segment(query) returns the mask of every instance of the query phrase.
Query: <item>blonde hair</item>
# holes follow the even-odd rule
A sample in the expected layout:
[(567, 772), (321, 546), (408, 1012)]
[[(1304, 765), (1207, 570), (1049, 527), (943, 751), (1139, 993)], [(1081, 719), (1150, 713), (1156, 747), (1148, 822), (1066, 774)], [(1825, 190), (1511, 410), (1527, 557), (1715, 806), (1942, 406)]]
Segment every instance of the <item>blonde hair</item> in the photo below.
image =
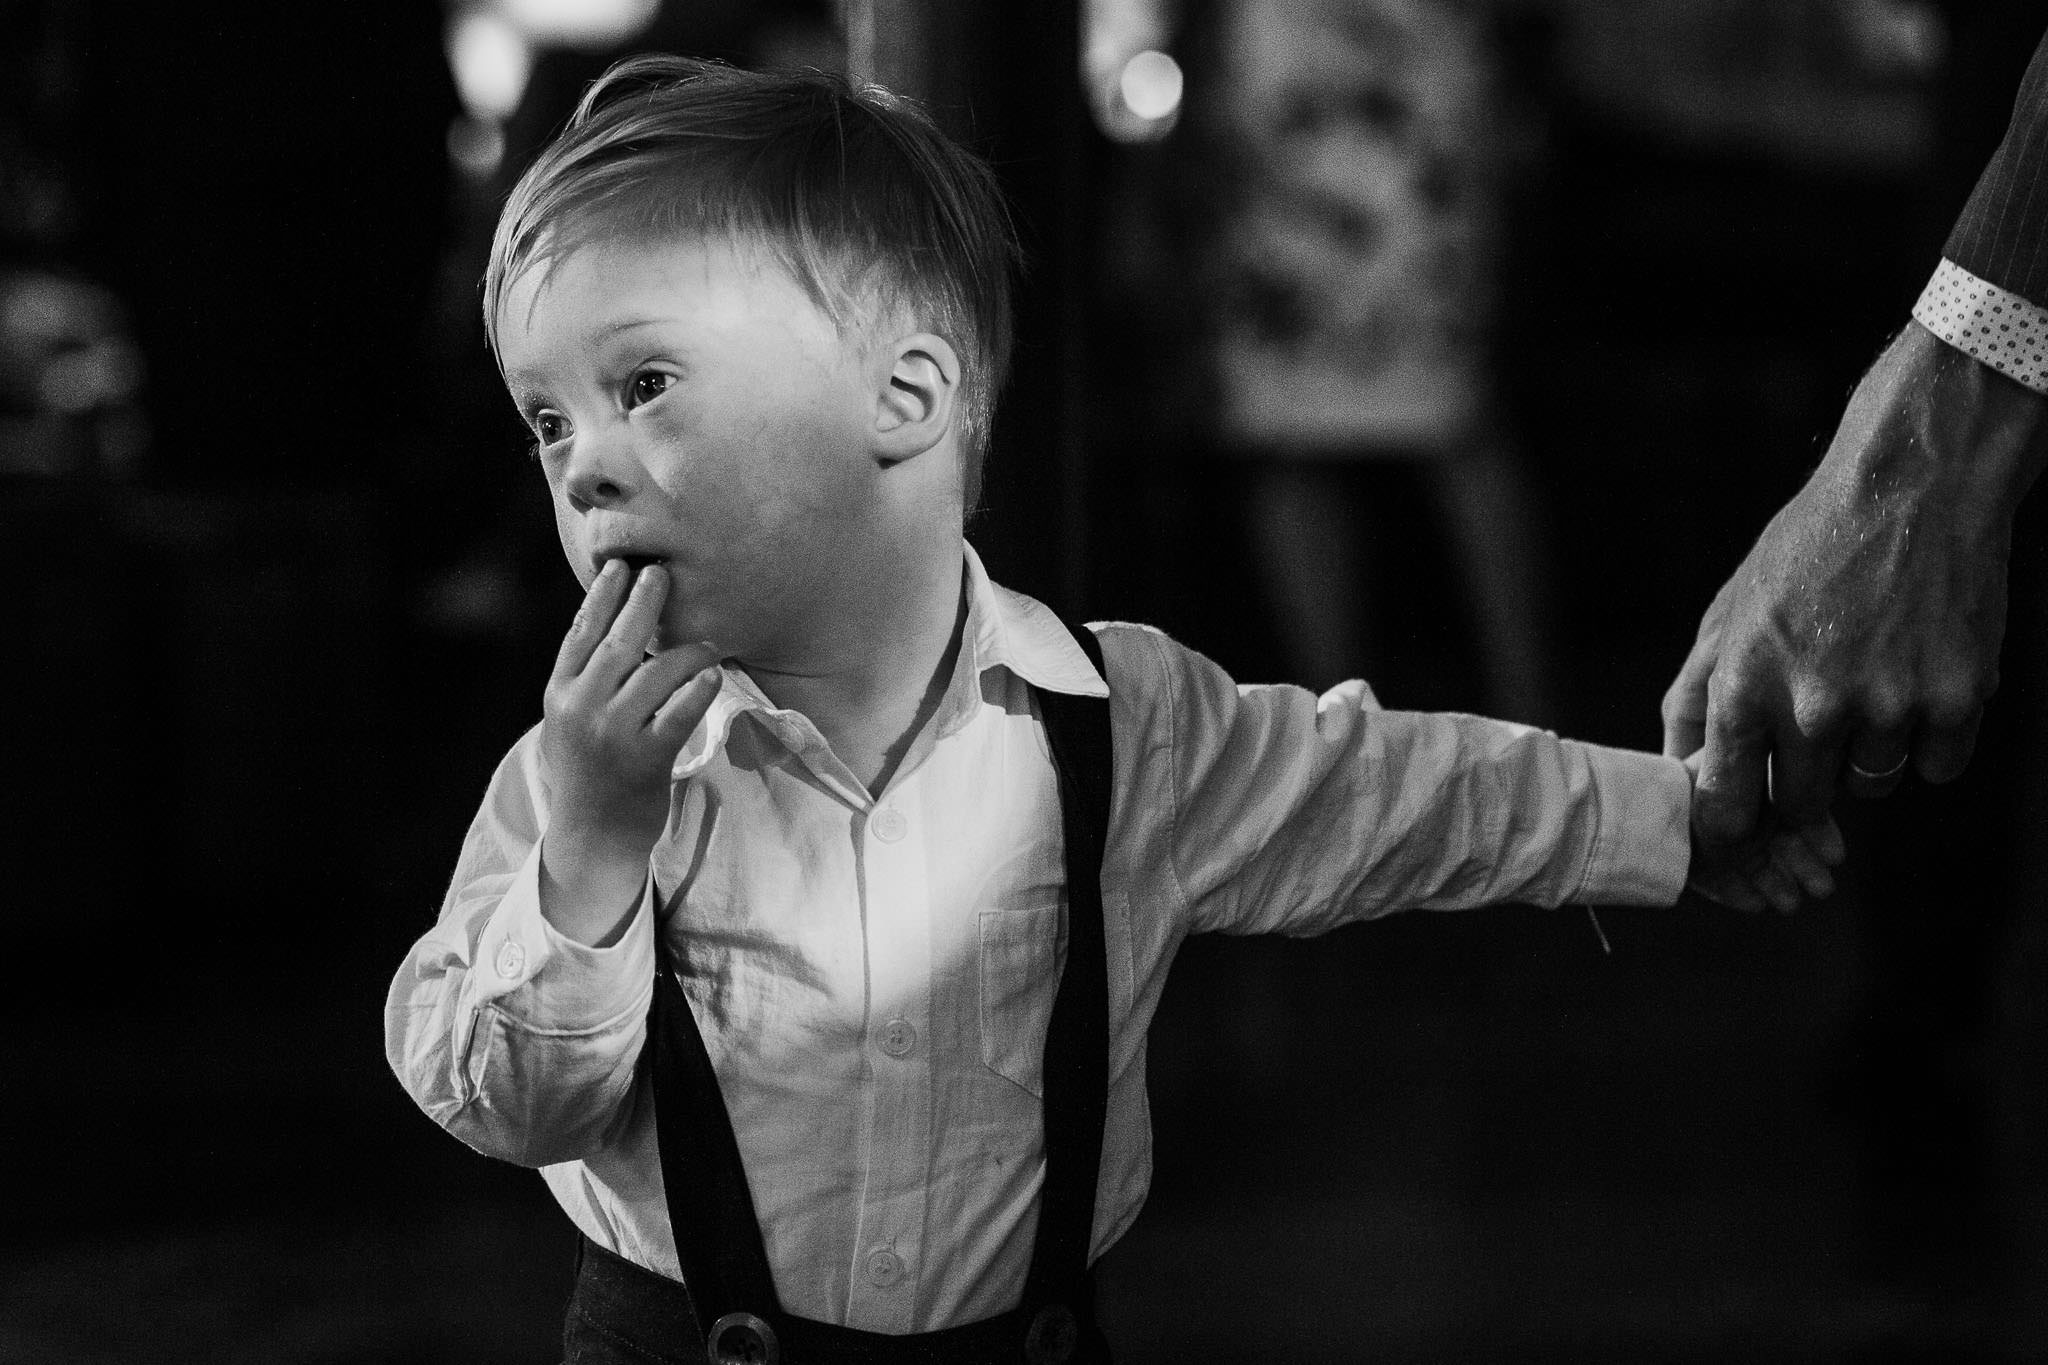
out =
[(484, 281), (484, 325), (495, 351), (502, 307), (512, 282), (531, 268), (547, 269), (581, 247), (604, 238), (684, 238), (714, 236), (765, 246), (842, 332), (898, 307), (951, 342), (962, 360), (961, 425), (966, 506), (976, 507), (994, 408), (1008, 369), (1012, 331), (1011, 274), (1020, 260), (1015, 234), (995, 176), (987, 164), (951, 140), (916, 106), (876, 86), (856, 87), (829, 72), (757, 73), (675, 55), (643, 55), (615, 64), (586, 92), (564, 130), (523, 174), (500, 213)]

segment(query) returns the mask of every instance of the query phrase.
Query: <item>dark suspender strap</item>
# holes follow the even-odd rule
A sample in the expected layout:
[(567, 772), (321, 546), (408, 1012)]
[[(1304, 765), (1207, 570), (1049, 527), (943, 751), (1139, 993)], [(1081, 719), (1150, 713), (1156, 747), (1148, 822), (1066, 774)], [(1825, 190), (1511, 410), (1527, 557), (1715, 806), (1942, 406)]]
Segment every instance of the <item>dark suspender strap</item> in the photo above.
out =
[[(1109, 704), (1098, 698), (1038, 691), (1037, 698), (1058, 774), (1064, 836), (1068, 909), (1067, 954), (1046, 1036), (1043, 1087), (1046, 1168), (1036, 1240), (1024, 1297), (1027, 1307), (1072, 1296), (1085, 1275), (1092, 1234), (1108, 1089), (1108, 997), (1101, 872), (1113, 780)], [(1098, 641), (1085, 627), (1068, 627), (1100, 673), (1107, 677)]]
[(661, 933), (657, 932), (655, 985), (650, 1017), (653, 1082), (658, 1146), (667, 1206), (684, 1280), (704, 1330), (734, 1311), (770, 1314), (780, 1308), (744, 1168), (721, 1089)]

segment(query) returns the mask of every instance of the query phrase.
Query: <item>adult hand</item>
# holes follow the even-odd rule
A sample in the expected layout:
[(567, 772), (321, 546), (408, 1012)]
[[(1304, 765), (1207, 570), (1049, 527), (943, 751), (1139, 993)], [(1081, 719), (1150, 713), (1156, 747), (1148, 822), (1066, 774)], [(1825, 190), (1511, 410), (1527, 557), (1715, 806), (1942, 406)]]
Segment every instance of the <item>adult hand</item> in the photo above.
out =
[(1694, 811), (1695, 830), (1707, 842), (1732, 843), (1760, 830), (1767, 801), (1784, 824), (1804, 827), (1822, 820), (1845, 774), (1854, 795), (1881, 796), (1896, 786), (1910, 758), (1923, 779), (1943, 783), (1961, 774), (1970, 759), (1983, 704), (1997, 688), (2013, 510), (2039, 466), (2048, 401), (1951, 348), (1915, 323), (1894, 340), (1856, 389), (1831, 448), (1807, 485), (1779, 512), (1707, 611), (1690, 656), (1664, 698), (1665, 752), (1681, 758), (1703, 747)]
[[(1768, 906), (1788, 915), (1805, 904), (1827, 898), (1836, 889), (1832, 870), (1843, 862), (1847, 853), (1838, 827), (1832, 818), (1794, 829), (1769, 818), (1755, 834), (1735, 842), (1710, 842), (1695, 832), (1686, 888), (1714, 902), (1741, 911), (1757, 912)], [(1700, 754), (1686, 759), (1687, 770), (1696, 782), (1699, 774)]]

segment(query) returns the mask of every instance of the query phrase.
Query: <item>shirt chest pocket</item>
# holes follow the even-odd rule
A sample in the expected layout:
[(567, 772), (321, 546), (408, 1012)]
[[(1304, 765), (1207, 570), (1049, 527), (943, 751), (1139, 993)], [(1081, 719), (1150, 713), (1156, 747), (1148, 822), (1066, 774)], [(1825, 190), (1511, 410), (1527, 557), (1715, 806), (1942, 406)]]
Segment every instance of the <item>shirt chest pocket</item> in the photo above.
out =
[(979, 1015), (982, 1061), (987, 1068), (1038, 1097), (1042, 1097), (1043, 1053), (1057, 981), (1061, 908), (1056, 904), (1033, 908), (982, 912), (979, 917), (980, 946)]

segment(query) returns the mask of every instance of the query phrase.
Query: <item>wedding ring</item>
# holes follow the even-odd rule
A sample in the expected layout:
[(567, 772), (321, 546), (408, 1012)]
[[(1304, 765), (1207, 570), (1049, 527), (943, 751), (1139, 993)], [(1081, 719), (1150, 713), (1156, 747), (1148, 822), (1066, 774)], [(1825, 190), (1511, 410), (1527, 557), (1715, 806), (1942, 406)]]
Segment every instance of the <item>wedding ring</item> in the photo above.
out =
[(1910, 755), (1902, 753), (1897, 762), (1887, 769), (1873, 772), (1864, 768), (1851, 759), (1848, 765), (1852, 774), (1868, 781), (1879, 781), (1889, 779), (1899, 774), (1905, 767)]

